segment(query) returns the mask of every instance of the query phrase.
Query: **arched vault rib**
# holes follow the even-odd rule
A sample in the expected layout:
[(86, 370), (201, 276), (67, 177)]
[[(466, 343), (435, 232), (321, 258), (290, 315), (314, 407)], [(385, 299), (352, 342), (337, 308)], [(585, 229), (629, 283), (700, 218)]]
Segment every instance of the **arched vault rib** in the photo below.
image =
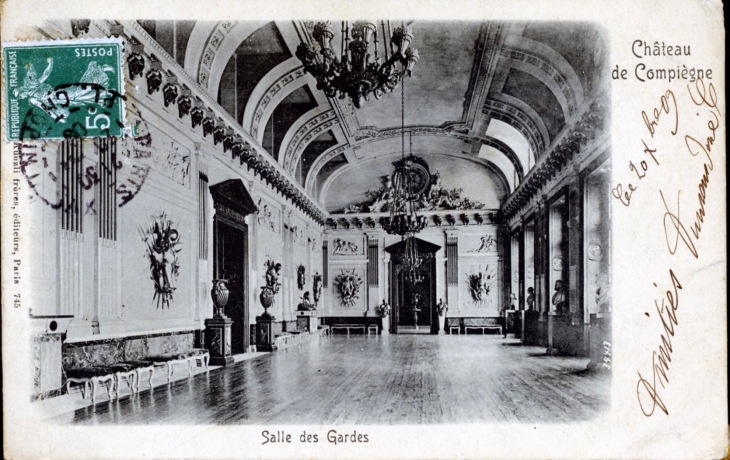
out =
[[(513, 107), (519, 111), (521, 111), (537, 131), (537, 134), (542, 141), (543, 145), (543, 149), (549, 145), (550, 139), (548, 130), (544, 122), (538, 113), (533, 108), (523, 101), (513, 96), (502, 93), (490, 95), (490, 99)], [(541, 153), (542, 149), (536, 150), (536, 154)], [(519, 120), (523, 118), (518, 115)]]
[[(509, 60), (510, 67), (524, 72), (536, 78), (549, 88), (560, 104), (565, 120), (569, 120), (572, 115), (583, 102), (584, 98), (583, 88), (577, 75), (572, 67), (561, 55), (545, 45), (531, 40), (519, 37), (509, 41), (501, 51), (501, 58)], [(493, 93), (501, 92), (504, 79), (501, 84), (492, 88)]]
[(298, 58), (291, 58), (276, 66), (263, 78), (258, 82), (251, 95), (245, 108), (242, 125), (258, 142), (262, 142), (264, 129), (259, 129), (266, 123), (276, 107), (287, 96), (292, 92), (313, 80), (304, 70)]
[[(536, 115), (532, 109), (523, 102), (511, 96), (503, 95), (494, 95), (503, 97), (486, 100), (482, 111), (485, 116), (485, 126), (490, 118), (502, 121), (510, 125), (522, 134), (529, 144), (534, 154), (537, 155), (543, 151), (549, 143), (549, 136), (546, 128), (540, 117)], [(529, 166), (523, 164), (525, 171)]]
[(304, 149), (312, 139), (310, 135), (313, 131), (324, 124), (334, 120), (338, 122), (335, 111), (326, 106), (318, 106), (303, 115), (290, 127), (282, 141), (278, 155), (279, 161), (288, 172), (293, 173), (296, 169), (299, 158)]
[(540, 61), (540, 65), (544, 70), (543, 62), (546, 63), (556, 71), (552, 73), (552, 78), (563, 88), (567, 85), (573, 97), (576, 109), (584, 102), (584, 91), (580, 79), (574, 69), (566, 59), (559, 53), (550, 47), (542, 43), (524, 37), (520, 37), (515, 40), (513, 49), (525, 53), (528, 57), (527, 62), (533, 65), (537, 65), (536, 59)]
[(196, 80), (205, 88), (212, 97), (217, 97), (220, 81), (226, 66), (239, 45), (259, 28), (268, 23), (264, 21), (226, 21), (215, 23), (211, 30), (210, 24), (199, 20), (191, 34), (185, 60), (185, 69), (191, 75), (195, 76)]
[[(312, 196), (314, 196), (315, 188), (315, 179), (325, 164), (338, 155), (343, 154), (350, 145), (346, 143), (344, 144), (336, 145), (323, 152), (315, 161), (308, 173), (305, 180), (304, 185), (308, 193)], [(322, 205), (320, 197), (316, 197), (317, 201)]]

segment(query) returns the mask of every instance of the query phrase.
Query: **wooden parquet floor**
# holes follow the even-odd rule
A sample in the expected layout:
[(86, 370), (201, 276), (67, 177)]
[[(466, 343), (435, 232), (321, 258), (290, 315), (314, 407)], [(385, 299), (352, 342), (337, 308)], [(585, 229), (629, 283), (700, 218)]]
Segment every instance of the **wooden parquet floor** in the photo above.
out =
[(339, 335), (297, 348), (277, 352), (198, 375), (109, 402), (104, 402), (53, 418), (56, 422), (86, 425), (115, 424), (427, 424), (493, 422), (529, 423), (566, 423), (591, 419), (609, 406), (610, 376), (586, 371), (587, 359), (545, 356), (543, 348), (523, 346), (513, 339), (503, 339), (497, 335), (439, 336), (426, 335), (344, 336)]

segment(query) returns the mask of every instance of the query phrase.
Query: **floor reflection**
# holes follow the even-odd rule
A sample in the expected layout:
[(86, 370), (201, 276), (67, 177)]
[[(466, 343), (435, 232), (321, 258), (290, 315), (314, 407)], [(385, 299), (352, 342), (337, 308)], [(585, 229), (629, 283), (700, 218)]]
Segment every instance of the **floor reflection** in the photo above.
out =
[(609, 405), (610, 376), (584, 372), (588, 359), (545, 356), (537, 347), (518, 346), (516, 341), (495, 336), (436, 336), (419, 334), (382, 336), (335, 336), (320, 342), (269, 354), (149, 389), (108, 402), (101, 402), (55, 418), (55, 422), (85, 425), (110, 424), (247, 424), (282, 423), (287, 424), (320, 423), (375, 424), (507, 422), (567, 422), (590, 419)]

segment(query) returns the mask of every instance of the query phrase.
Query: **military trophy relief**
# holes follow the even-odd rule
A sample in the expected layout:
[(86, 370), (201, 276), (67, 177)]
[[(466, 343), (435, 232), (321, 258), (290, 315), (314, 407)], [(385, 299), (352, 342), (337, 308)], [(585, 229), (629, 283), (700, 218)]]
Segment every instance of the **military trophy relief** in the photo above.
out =
[(340, 301), (340, 305), (344, 308), (349, 309), (355, 306), (358, 302), (360, 298), (361, 288), (363, 283), (363, 279), (361, 275), (357, 273), (357, 269), (341, 269), (341, 273), (334, 278), (334, 285)]
[(150, 279), (154, 282), (153, 302), (156, 302), (157, 309), (170, 308), (170, 302), (176, 289), (176, 283), (179, 276), (180, 263), (178, 255), (182, 250), (182, 243), (180, 239), (180, 234), (177, 228), (180, 224), (174, 224), (163, 211), (160, 215), (151, 216), (146, 226), (139, 225), (138, 230), (142, 240), (146, 245), (144, 257), (150, 262)]
[(297, 286), (298, 290), (303, 291), (306, 283), (306, 268), (304, 265), (300, 264), (297, 267)]
[(311, 277), (313, 282), (312, 287), (313, 296), (315, 307), (316, 308), (321, 298), (323, 282), (323, 276), (317, 272)]
[(497, 276), (496, 261), (492, 264), (480, 265), (471, 269), (466, 275), (466, 284), (470, 305), (466, 306), (481, 308), (489, 306), (496, 306), (498, 282)]

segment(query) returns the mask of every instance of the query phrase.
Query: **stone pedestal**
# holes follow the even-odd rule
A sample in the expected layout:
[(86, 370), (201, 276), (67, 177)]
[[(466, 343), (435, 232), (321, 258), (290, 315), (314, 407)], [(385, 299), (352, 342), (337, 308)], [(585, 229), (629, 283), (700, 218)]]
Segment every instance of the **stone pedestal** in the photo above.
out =
[(385, 316), (387, 317), (381, 317), (381, 327), (382, 325), (381, 334), (383, 335), (387, 335), (391, 332), (389, 331), (390, 325), (390, 316)]
[(308, 311), (296, 311), (297, 329), (300, 331), (305, 331), (309, 333), (313, 333), (317, 331), (318, 322), (317, 311)]
[(438, 329), (437, 334), (440, 335), (444, 335), (445, 333), (445, 323), (446, 319), (445, 316), (438, 316)]
[(267, 352), (275, 351), (277, 348), (275, 341), (274, 328), (275, 317), (266, 313), (256, 317), (256, 337), (257, 351), (269, 351)]
[(548, 341), (546, 353), (549, 355), (557, 355), (560, 351), (554, 347), (554, 338), (555, 324), (557, 313), (555, 312), (548, 312), (547, 318), (548, 324)]
[(39, 398), (60, 394), (62, 389), (62, 334), (42, 334), (33, 337), (34, 373), (34, 397)]
[(231, 330), (232, 320), (225, 316), (214, 317), (205, 320), (206, 330), (205, 338), (206, 346), (210, 353), (210, 365), (225, 366), (235, 363), (231, 354)]
[(589, 344), (589, 349), (590, 361), (587, 367), (589, 370), (602, 371), (610, 371), (612, 366), (612, 358), (611, 315), (610, 314), (590, 314)]
[(62, 366), (62, 344), (69, 324), (73, 317), (69, 316), (33, 316), (31, 323), (33, 363), (34, 367), (33, 372), (33, 398), (42, 399), (46, 397), (59, 396), (63, 390)]

